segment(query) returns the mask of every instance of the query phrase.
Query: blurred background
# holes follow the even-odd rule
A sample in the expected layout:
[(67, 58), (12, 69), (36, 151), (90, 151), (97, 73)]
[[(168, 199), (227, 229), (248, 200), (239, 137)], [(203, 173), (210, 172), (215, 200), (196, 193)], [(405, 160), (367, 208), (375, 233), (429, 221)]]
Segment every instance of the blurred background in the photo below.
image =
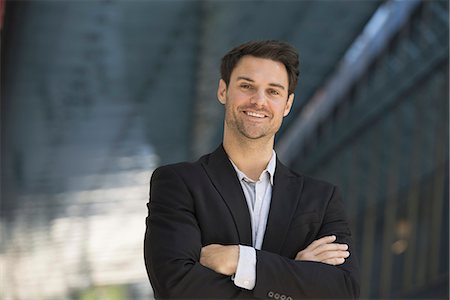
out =
[(361, 293), (363, 299), (449, 299), (449, 209), (448, 145), (449, 131), (449, 2), (445, 0), (415, 1), (350, 1), (35, 1), (0, 1), (3, 12), (1, 34), (1, 192), (0, 298), (6, 300), (27, 299), (149, 299), (153, 297), (144, 266), (143, 245), (149, 179), (154, 168), (161, 164), (195, 159), (217, 147), (222, 137), (222, 108), (216, 99), (220, 59), (226, 51), (247, 40), (282, 39), (298, 47), (301, 58), (301, 73), (294, 106), (277, 137), (277, 153), (282, 161), (298, 172), (333, 182), (342, 189), (361, 266)]

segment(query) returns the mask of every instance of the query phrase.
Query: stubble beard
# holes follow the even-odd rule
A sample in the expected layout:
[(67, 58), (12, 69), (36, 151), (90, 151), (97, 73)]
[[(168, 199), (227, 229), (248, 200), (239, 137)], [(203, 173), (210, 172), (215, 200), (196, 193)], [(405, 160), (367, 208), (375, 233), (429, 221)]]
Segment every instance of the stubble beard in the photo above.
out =
[(266, 138), (270, 138), (276, 133), (271, 131), (270, 124), (250, 124), (250, 122), (246, 122), (241, 116), (239, 116), (240, 112), (230, 111), (226, 107), (226, 122), (227, 126), (239, 136), (244, 137), (250, 140), (257, 140)]

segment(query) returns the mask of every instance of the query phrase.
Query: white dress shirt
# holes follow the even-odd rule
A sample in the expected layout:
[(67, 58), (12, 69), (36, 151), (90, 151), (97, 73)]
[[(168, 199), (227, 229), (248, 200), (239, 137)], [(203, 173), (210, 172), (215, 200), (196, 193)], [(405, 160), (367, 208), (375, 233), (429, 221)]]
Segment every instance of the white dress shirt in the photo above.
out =
[(267, 222), (272, 194), (273, 178), (276, 166), (276, 154), (274, 150), (272, 156), (266, 168), (261, 174), (257, 182), (251, 179), (238, 169), (236, 165), (230, 160), (235, 169), (245, 196), (249, 211), (251, 220), (252, 234), (252, 247), (239, 245), (239, 257), (237, 269), (235, 274), (232, 278), (236, 286), (250, 290), (253, 289), (256, 283), (256, 249), (261, 249)]

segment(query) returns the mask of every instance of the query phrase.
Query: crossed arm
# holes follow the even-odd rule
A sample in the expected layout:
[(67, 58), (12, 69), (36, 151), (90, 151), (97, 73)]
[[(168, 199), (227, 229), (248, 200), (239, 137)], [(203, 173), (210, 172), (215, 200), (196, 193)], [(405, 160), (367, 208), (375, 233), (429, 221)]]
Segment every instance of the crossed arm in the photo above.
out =
[[(343, 219), (343, 209), (338, 195), (334, 195), (329, 202), (318, 236), (322, 237), (297, 253), (293, 259), (272, 252), (261, 250), (256, 250), (256, 285), (251, 291), (238, 288), (230, 279), (230, 275), (234, 274), (239, 256), (239, 245), (227, 246), (215, 244), (204, 246), (202, 242), (202, 234), (191, 193), (179, 175), (168, 167), (155, 171), (152, 178), (151, 197), (144, 246), (144, 252), (147, 270), (156, 298), (212, 299), (253, 298), (267, 298), (270, 291), (278, 292), (296, 298), (336, 298), (345, 299), (358, 297), (359, 291), (355, 261), (348, 253), (346, 244), (351, 243), (350, 234), (346, 223)], [(331, 235), (336, 235), (339, 245)]]
[[(344, 263), (346, 258), (349, 257), (348, 245), (344, 244), (334, 243), (337, 237), (333, 236), (326, 236), (314, 241), (307, 247), (297, 253), (295, 260), (300, 261), (312, 261), (324, 263), (331, 265), (339, 265)], [(239, 257), (239, 245), (230, 245), (210, 244), (202, 248), (200, 256), (200, 264), (220, 274), (230, 276), (236, 273)]]

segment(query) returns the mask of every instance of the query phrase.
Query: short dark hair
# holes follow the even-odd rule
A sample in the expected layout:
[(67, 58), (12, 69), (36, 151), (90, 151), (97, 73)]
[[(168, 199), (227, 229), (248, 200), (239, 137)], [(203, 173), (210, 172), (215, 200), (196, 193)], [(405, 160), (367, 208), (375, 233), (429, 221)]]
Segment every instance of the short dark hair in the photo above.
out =
[(288, 90), (289, 94), (293, 93), (297, 85), (299, 73), (299, 56), (297, 50), (287, 43), (275, 40), (265, 40), (263, 41), (251, 41), (238, 46), (231, 50), (222, 58), (221, 65), (221, 77), (228, 86), (229, 84), (231, 74), (234, 69), (242, 57), (248, 55), (260, 58), (270, 59), (284, 64), (287, 70), (289, 83)]

